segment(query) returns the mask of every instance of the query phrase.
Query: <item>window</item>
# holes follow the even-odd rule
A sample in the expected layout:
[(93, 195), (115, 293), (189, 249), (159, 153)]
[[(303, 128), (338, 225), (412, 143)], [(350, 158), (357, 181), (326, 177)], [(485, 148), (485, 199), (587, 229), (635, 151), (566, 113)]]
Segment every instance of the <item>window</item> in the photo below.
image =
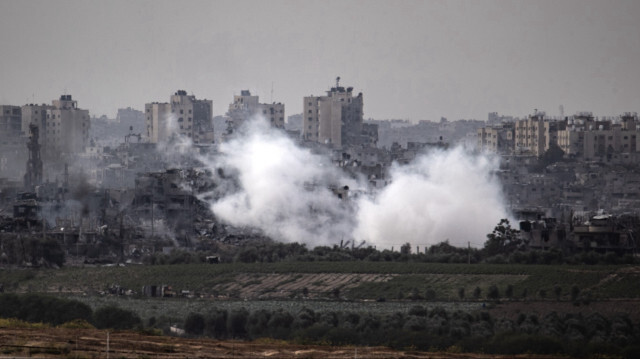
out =
[(311, 108), (309, 111), (308, 109), (308, 113), (312, 113), (312, 112)]
[(178, 122), (183, 122), (183, 118), (181, 116), (178, 120)]
[(183, 114), (183, 110), (181, 108), (180, 110), (180, 114)]

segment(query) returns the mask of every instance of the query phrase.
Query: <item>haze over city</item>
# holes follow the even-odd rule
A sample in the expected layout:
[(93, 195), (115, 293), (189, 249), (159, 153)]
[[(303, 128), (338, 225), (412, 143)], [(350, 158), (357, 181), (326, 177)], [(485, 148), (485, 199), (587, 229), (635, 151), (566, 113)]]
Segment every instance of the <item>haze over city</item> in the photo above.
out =
[(93, 115), (114, 117), (118, 108), (129, 107), (139, 108), (179, 88), (213, 101), (213, 114), (224, 114), (233, 94), (247, 88), (266, 102), (285, 102), (289, 115), (302, 112), (301, 96), (313, 94), (332, 85), (337, 75), (366, 95), (363, 117), (379, 119), (395, 118), (438, 121), (442, 116), (452, 120), (466, 118), (485, 119), (488, 112), (496, 111), (517, 116), (529, 115), (535, 107), (557, 116), (561, 104), (568, 115), (586, 109), (597, 116), (637, 110), (640, 106), (640, 71), (636, 70), (640, 52), (640, 3), (636, 1), (587, 1), (267, 1), (3, 1), (0, 5), (0, 45), (4, 49), (0, 73), (0, 102), (18, 104), (47, 102), (63, 93), (71, 93)]

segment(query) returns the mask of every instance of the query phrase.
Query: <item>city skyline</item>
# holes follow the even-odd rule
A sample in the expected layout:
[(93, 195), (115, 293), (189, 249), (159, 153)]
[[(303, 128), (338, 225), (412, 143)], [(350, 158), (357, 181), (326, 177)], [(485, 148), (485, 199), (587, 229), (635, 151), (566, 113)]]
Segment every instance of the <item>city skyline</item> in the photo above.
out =
[(490, 111), (519, 116), (530, 114), (536, 108), (557, 116), (561, 104), (566, 114), (587, 110), (600, 117), (640, 110), (640, 72), (633, 66), (640, 55), (639, 3), (631, 1), (600, 2), (588, 1), (377, 2), (369, 1), (303, 3), (288, 1), (258, 2), (143, 1), (129, 2), (65, 1), (5, 1), (0, 4), (0, 45), (6, 50), (0, 77), (0, 104), (48, 103), (62, 94), (70, 94), (93, 115), (114, 117), (118, 108), (143, 108), (145, 103), (165, 100), (166, 94), (182, 89), (201, 98), (213, 100), (213, 115), (223, 115), (234, 96), (247, 88), (265, 102), (284, 102), (288, 115), (302, 112), (303, 96), (319, 96), (335, 84), (335, 77), (364, 95), (364, 118), (426, 120), (474, 118), (484, 120)]

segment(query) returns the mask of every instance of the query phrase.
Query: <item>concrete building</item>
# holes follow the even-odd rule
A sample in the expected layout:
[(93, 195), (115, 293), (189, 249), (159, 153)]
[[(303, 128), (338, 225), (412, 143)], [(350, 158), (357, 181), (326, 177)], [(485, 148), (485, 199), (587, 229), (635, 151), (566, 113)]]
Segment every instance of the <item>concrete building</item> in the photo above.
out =
[(84, 152), (85, 148), (88, 144), (90, 123), (89, 111), (77, 108), (77, 101), (73, 100), (71, 95), (62, 95), (59, 100), (52, 100), (52, 108), (47, 110), (45, 127), (41, 131), (45, 136), (44, 145), (45, 151), (52, 150), (56, 153), (63, 153), (67, 154)]
[(314, 96), (304, 97), (303, 108), (304, 123), (302, 136), (305, 140), (322, 143), (337, 148), (349, 145), (357, 145), (369, 141), (362, 138), (369, 136), (363, 135), (363, 98), (362, 93), (354, 96), (352, 87), (346, 88), (339, 86), (339, 76), (335, 86), (328, 91), (326, 96)]
[(22, 131), (22, 119), (21, 108), (18, 106), (4, 105), (0, 105), (0, 136), (5, 137), (16, 136), (20, 136)]
[(544, 119), (545, 113), (536, 111), (533, 115), (530, 115), (528, 119), (516, 121), (515, 130), (515, 149), (516, 153), (530, 153), (536, 156), (541, 156), (545, 150), (545, 146), (548, 142), (548, 136), (546, 136), (545, 129), (546, 128)]
[(154, 102), (145, 104), (146, 128), (146, 135), (149, 142), (153, 143), (157, 143), (161, 141), (166, 140), (169, 136), (170, 131), (169, 126), (169, 119), (171, 115), (171, 105), (168, 103), (162, 103)]
[[(37, 126), (41, 129), (44, 129), (46, 126), (46, 120), (47, 110), (52, 108), (52, 106), (44, 104), (39, 105), (37, 104), (28, 104), (21, 107), (21, 130), (25, 135), (29, 134), (29, 126), (32, 124)], [(43, 143), (43, 135), (41, 132), (40, 138)]]
[(89, 140), (90, 118), (88, 110), (78, 108), (77, 101), (73, 100), (71, 95), (61, 95), (59, 99), (52, 101), (52, 105), (46, 105), (28, 104), (21, 107), (21, 130), (25, 135), (29, 135), (29, 126), (34, 125), (39, 127), (40, 144), (43, 151), (43, 157), (53, 158), (63, 154), (71, 154), (84, 152)]
[(488, 151), (505, 154), (510, 154), (514, 148), (514, 139), (515, 123), (511, 122), (505, 122), (500, 125), (489, 127), (484, 127), (477, 130), (477, 148), (481, 151)]
[(21, 108), (17, 106), (4, 105), (0, 107), (0, 177), (9, 178), (13, 180), (19, 179), (24, 170), (24, 165), (26, 157), (26, 138), (25, 133), (28, 134), (28, 128), (26, 132), (22, 132), (22, 123)]
[(146, 135), (149, 142), (154, 143), (165, 141), (174, 135), (177, 135), (191, 138), (194, 143), (201, 144), (212, 143), (214, 139), (213, 119), (212, 114), (212, 101), (204, 99), (202, 100), (197, 99), (192, 95), (187, 95), (186, 91), (180, 90), (171, 96), (169, 103), (161, 103), (155, 102), (145, 104)]
[(600, 160), (609, 161), (617, 154), (632, 154), (638, 152), (640, 136), (637, 124), (637, 115), (633, 113), (626, 113), (621, 116), (619, 123), (614, 123), (610, 121), (599, 121), (590, 114), (592, 113), (584, 112), (577, 114), (571, 118), (567, 119), (567, 126), (562, 130), (558, 131), (558, 144), (568, 157), (577, 158), (587, 160)]
[(244, 122), (257, 115), (261, 115), (274, 127), (284, 129), (285, 125), (285, 105), (281, 103), (275, 103), (269, 104), (263, 103), (259, 103), (259, 96), (251, 95), (250, 90), (242, 90), (240, 95), (235, 95), (233, 102), (229, 105), (227, 125), (227, 134), (229, 135), (241, 126)]

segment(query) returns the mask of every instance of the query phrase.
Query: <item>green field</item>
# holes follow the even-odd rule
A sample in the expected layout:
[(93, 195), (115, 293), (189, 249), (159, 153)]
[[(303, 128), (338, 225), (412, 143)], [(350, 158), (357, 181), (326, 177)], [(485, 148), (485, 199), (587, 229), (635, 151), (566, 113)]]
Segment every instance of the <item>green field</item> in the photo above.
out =
[[(223, 289), (236, 282), (240, 275), (251, 275), (251, 281), (239, 284), (244, 286), (265, 284), (270, 291), (277, 292), (279, 287), (290, 283), (305, 274), (324, 275), (325, 280), (318, 280), (313, 283), (331, 285), (331, 275), (346, 274), (392, 274), (394, 278), (380, 283), (369, 282), (355, 283), (338, 294), (341, 299), (376, 299), (383, 298), (387, 300), (404, 299), (413, 293), (422, 296), (430, 289), (435, 296), (431, 299), (443, 301), (459, 300), (460, 287), (464, 289), (465, 295), (464, 300), (485, 299), (490, 286), (497, 286), (500, 297), (504, 298), (508, 286), (512, 286), (514, 299), (522, 298), (525, 290), (528, 298), (535, 298), (542, 293), (541, 299), (557, 298), (555, 292), (559, 287), (561, 300), (569, 300), (572, 286), (578, 287), (581, 292), (588, 291), (593, 299), (640, 298), (640, 266), (574, 266), (562, 265), (458, 264), (378, 262), (280, 262), (270, 263), (243, 264), (239, 263), (210, 265), (204, 264), (179, 265), (106, 267), (94, 266), (53, 269), (0, 269), (0, 280), (6, 292), (27, 292), (94, 295), (105, 291), (114, 284), (139, 292), (144, 285), (169, 285), (178, 290), (186, 290), (204, 295), (224, 295), (233, 297), (233, 293), (225, 293)], [(299, 274), (275, 284), (268, 284), (269, 276)], [(477, 286), (482, 293), (477, 298), (472, 295)]]

